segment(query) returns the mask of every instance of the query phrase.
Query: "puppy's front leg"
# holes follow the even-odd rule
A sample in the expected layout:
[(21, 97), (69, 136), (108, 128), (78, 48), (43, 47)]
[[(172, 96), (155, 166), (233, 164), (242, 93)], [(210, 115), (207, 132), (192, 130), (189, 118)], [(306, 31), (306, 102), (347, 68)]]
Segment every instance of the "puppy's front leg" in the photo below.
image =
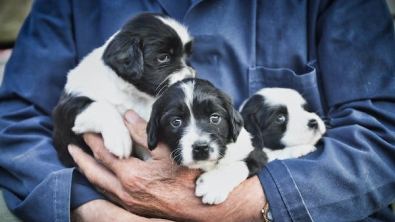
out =
[(316, 150), (316, 147), (313, 145), (299, 145), (301, 146), (297, 146), (287, 147), (283, 149), (276, 150), (272, 150), (267, 148), (263, 148), (263, 151), (267, 154), (269, 162), (276, 159), (282, 160), (285, 159), (294, 158), (298, 158)]
[(129, 133), (123, 121), (122, 117), (119, 113), (114, 106), (104, 102), (94, 102), (87, 107), (87, 108), (77, 115), (74, 126), (72, 129), (76, 134), (81, 134), (87, 132), (92, 132), (101, 133), (104, 141), (105, 147), (112, 153), (121, 158), (125, 158), (130, 156), (132, 149), (132, 141)]
[(219, 165), (215, 168), (202, 174), (196, 181), (196, 188), (195, 192), (196, 196), (202, 197), (202, 202), (206, 204), (217, 204), (221, 203), (225, 201), (231, 191), (241, 183), (248, 177), (249, 173), (248, 167), (244, 161), (238, 161), (228, 165)]

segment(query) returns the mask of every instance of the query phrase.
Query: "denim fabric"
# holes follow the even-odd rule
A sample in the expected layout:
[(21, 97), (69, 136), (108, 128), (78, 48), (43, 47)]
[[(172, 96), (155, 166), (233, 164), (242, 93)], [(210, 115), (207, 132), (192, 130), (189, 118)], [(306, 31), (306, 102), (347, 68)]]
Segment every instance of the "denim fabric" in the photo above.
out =
[(330, 127), (324, 138), (317, 146), (318, 150), (304, 158), (271, 162), (258, 174), (271, 207), (275, 221), (395, 221), (394, 217), (387, 206), (395, 200), (395, 43), (393, 24), (384, 0), (331, 1), (327, 0), (270, 1), (266, 0), (238, 1), (221, 0), (211, 1), (196, 0), (181, 4), (176, 1), (165, 0), (135, 1), (124, 0), (114, 1), (79, 1), (37, 0), (33, 6), (32, 11), (23, 26), (11, 58), (6, 68), (3, 85), (0, 89), (0, 184), (4, 189), (4, 196), (10, 209), (26, 221), (68, 221), (70, 210), (93, 199), (102, 198), (81, 175), (63, 167), (57, 159), (51, 140), (52, 123), (50, 115), (57, 102), (66, 80), (66, 74), (91, 50), (101, 45), (131, 16), (142, 11), (151, 11), (167, 13), (185, 23), (196, 41), (191, 61), (200, 78), (208, 79), (231, 96), (236, 106), (259, 89), (265, 87), (288, 87), (298, 90), (310, 102), (310, 109), (321, 115)]

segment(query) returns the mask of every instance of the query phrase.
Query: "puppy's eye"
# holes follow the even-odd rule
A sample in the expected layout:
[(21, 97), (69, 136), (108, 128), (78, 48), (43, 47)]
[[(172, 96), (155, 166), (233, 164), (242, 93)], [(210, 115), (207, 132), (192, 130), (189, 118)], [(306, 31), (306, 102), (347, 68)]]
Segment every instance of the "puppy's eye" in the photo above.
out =
[(180, 127), (182, 123), (182, 120), (181, 119), (177, 117), (177, 118), (172, 119), (171, 122), (170, 122), (173, 127), (176, 128)]
[(215, 114), (212, 114), (210, 118), (210, 122), (214, 124), (219, 124), (221, 120), (221, 118), (218, 114), (214, 113)]
[(278, 115), (276, 119), (276, 123), (278, 124), (282, 124), (286, 122), (287, 119), (285, 115), (281, 114), (282, 115)]
[(125, 65), (129, 65), (131, 62), (132, 61), (128, 58), (127, 58), (123, 60), (123, 62)]
[(161, 63), (165, 63), (169, 62), (171, 57), (170, 56), (169, 54), (163, 54), (158, 57), (158, 61)]

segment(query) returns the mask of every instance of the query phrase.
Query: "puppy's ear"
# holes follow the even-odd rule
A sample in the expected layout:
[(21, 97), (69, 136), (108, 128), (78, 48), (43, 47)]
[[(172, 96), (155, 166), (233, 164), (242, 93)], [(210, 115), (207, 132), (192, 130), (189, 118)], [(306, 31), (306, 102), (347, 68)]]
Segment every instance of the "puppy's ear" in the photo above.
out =
[(252, 137), (253, 146), (256, 148), (263, 148), (264, 146), (263, 136), (257, 121), (257, 113), (249, 113), (247, 114), (242, 112), (242, 114), (244, 121), (244, 126), (247, 131), (251, 134), (253, 138)]
[(252, 140), (253, 144), (254, 147), (259, 148), (263, 148), (264, 146), (264, 142), (262, 132), (260, 127), (259, 126), (258, 117), (257, 117), (259, 110), (259, 106), (257, 105), (262, 103), (262, 98), (258, 96), (254, 96), (249, 99), (249, 100), (244, 106), (241, 112), (241, 114), (244, 120), (244, 126), (247, 131), (253, 136)]
[(142, 45), (139, 39), (135, 38), (134, 39), (126, 38), (126, 36), (123, 36), (121, 31), (121, 33), (119, 33), (110, 41), (103, 54), (102, 57), (103, 62), (114, 70), (120, 77), (129, 82), (132, 82), (140, 79), (143, 73), (144, 68), (143, 57)]
[(150, 150), (154, 150), (157, 146), (159, 138), (158, 139), (159, 127), (159, 117), (158, 113), (155, 108), (153, 108), (150, 119), (148, 123), (146, 131), (147, 133), (147, 141), (148, 147)]
[(230, 135), (233, 141), (236, 142), (238, 136), (243, 126), (243, 119), (241, 115), (234, 107), (231, 103), (227, 103), (226, 106), (229, 115), (231, 127), (230, 128)]

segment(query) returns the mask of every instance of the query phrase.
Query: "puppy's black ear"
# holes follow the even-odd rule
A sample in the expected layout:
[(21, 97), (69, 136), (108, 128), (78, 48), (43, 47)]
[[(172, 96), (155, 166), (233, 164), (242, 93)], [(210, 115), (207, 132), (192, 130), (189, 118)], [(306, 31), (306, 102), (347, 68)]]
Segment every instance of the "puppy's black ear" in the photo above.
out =
[(252, 137), (253, 146), (256, 148), (263, 148), (264, 146), (263, 136), (258, 124), (256, 113), (252, 113), (246, 114), (242, 112), (242, 114), (244, 121), (244, 126), (247, 131), (251, 134), (253, 138)]
[(120, 32), (110, 41), (103, 54), (102, 57), (103, 62), (114, 70), (120, 77), (129, 82), (132, 82), (140, 79), (143, 73), (144, 68), (143, 57), (142, 45), (139, 39), (136, 38), (132, 39), (126, 37)]
[(247, 131), (253, 136), (252, 140), (254, 148), (263, 148), (264, 146), (264, 142), (262, 132), (260, 127), (259, 126), (258, 117), (257, 117), (259, 110), (259, 106), (257, 105), (262, 103), (262, 98), (259, 96), (252, 96), (246, 103), (243, 108), (241, 112), (241, 114), (244, 120), (244, 126)]
[(227, 103), (226, 107), (229, 115), (231, 127), (230, 128), (230, 135), (233, 141), (236, 142), (238, 136), (243, 126), (243, 119), (241, 115), (234, 107), (231, 103)]
[(147, 133), (147, 141), (148, 147), (150, 150), (154, 150), (157, 146), (159, 138), (158, 139), (159, 127), (159, 118), (158, 113), (155, 108), (153, 108), (150, 119), (148, 123), (146, 131)]

